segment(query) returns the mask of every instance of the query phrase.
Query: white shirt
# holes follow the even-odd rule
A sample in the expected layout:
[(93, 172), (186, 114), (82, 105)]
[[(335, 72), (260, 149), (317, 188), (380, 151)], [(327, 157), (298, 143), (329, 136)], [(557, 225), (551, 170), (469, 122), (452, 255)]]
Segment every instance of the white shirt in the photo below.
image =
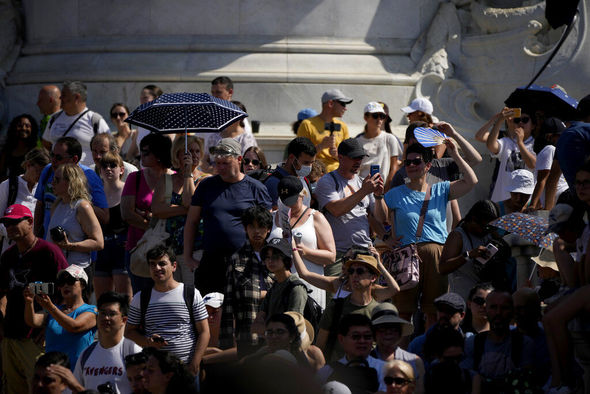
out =
[(385, 180), (389, 174), (391, 161), (392, 157), (397, 156), (400, 160), (402, 155), (397, 139), (391, 134), (382, 131), (379, 135), (373, 138), (367, 138), (361, 135), (357, 138), (363, 147), (368, 157), (364, 157), (359, 171), (359, 177), (364, 178), (370, 174), (370, 165), (379, 165), (381, 177)]
[[(547, 145), (541, 150), (537, 156), (535, 172), (535, 181), (537, 178), (538, 171), (546, 170), (550, 170), (553, 162), (556, 147), (552, 145)], [(569, 188), (567, 183), (562, 173), (558, 182), (555, 199), (557, 199), (563, 192)], [(542, 191), (540, 202), (544, 206), (545, 204), (545, 190)]]
[[(21, 175), (17, 177), (18, 181), (18, 190), (14, 204), (20, 204), (25, 206), (30, 209), (32, 214), (34, 215), (35, 208), (37, 199), (33, 198), (37, 187), (36, 183), (30, 193), (26, 182)], [(9, 188), (9, 179), (7, 179), (0, 184), (0, 211), (2, 215), (8, 206)], [(8, 240), (6, 230), (3, 224), (0, 224), (0, 236), (4, 238), (1, 251), (5, 250), (13, 243)]]
[[(65, 112), (61, 112), (55, 119), (50, 128), (49, 124), (42, 137), (43, 139), (55, 144), (58, 139), (62, 137), (71, 124), (84, 112), (88, 110), (74, 125), (65, 136), (76, 138), (82, 146), (82, 156), (79, 163), (88, 166), (93, 165), (93, 160), (90, 147), (90, 141), (94, 135), (94, 130), (92, 122), (92, 117), (94, 112), (86, 108), (77, 114), (72, 116), (67, 115)], [(110, 130), (105, 120), (101, 118), (99, 122), (97, 133), (110, 133)]]
[[(498, 154), (491, 156), (496, 157), (500, 160), (500, 164), (496, 181), (492, 195), (491, 200), (495, 202), (503, 201), (510, 198), (510, 194), (507, 190), (510, 184), (512, 171), (519, 169), (526, 169), (532, 172), (533, 169), (526, 167), (520, 153), (519, 147), (515, 141), (508, 137), (504, 137), (498, 140), (499, 148)], [(534, 155), (533, 147), (534, 139), (532, 136), (523, 142), (528, 151)]]
[(79, 357), (74, 370), (74, 375), (79, 382), (87, 389), (97, 390), (97, 386), (109, 382), (115, 387), (117, 393), (122, 394), (130, 394), (132, 390), (127, 378), (124, 362), (124, 358), (128, 355), (135, 354), (141, 352), (142, 348), (129, 339), (124, 338), (116, 345), (110, 348), (106, 349), (97, 343), (82, 368), (81, 363), (81, 357)]

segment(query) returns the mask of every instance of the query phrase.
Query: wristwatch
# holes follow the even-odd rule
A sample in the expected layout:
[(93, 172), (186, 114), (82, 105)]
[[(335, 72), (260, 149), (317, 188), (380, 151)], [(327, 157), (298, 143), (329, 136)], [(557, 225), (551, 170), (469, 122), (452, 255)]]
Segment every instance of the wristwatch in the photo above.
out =
[(375, 195), (374, 193), (374, 198), (378, 200), (383, 199), (384, 197), (384, 195)]

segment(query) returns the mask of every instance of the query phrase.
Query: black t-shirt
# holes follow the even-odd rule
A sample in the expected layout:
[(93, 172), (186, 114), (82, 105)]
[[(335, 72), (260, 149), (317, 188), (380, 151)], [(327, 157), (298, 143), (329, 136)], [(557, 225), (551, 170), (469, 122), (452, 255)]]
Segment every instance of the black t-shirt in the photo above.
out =
[(6, 314), (4, 318), (4, 337), (17, 339), (29, 337), (31, 329), (24, 323), (24, 306), (23, 289), (31, 282), (55, 282), (58, 271), (67, 268), (68, 264), (61, 250), (54, 244), (39, 238), (34, 247), (22, 256), (21, 256), (15, 244), (6, 250), (0, 258), (0, 291), (7, 296)]

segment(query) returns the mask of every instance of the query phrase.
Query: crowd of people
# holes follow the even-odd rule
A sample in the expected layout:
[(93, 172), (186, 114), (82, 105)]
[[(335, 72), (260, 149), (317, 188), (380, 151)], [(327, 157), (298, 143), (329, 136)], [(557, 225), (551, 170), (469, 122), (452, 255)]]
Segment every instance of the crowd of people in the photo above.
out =
[[(333, 88), (321, 95), (321, 112), (306, 108), (299, 113), (293, 128), (296, 135), (286, 146), (284, 160), (272, 169), (246, 117), (215, 134), (165, 135), (130, 126), (128, 106), (118, 101), (111, 106), (112, 133), (103, 117), (86, 107), (87, 87), (78, 80), (62, 85), (42, 87), (37, 104), (44, 117), (39, 121), (26, 113), (13, 119), (0, 155), (0, 234), (2, 238), (0, 264), (2, 390), (7, 393), (82, 393), (265, 392), (387, 393), (559, 393), (590, 392), (590, 358), (588, 332), (590, 281), (590, 95), (580, 101), (573, 119), (559, 119), (526, 101), (518, 108), (503, 108), (473, 135), (497, 161), (489, 198), (462, 207), (457, 200), (471, 193), (478, 181), (474, 168), (483, 157), (451, 124), (436, 119), (431, 101), (418, 97), (402, 110), (409, 120), (403, 142), (391, 133), (390, 107), (378, 100), (364, 106), (364, 128), (354, 135), (342, 118), (354, 99)], [(546, 218), (553, 245), (535, 249), (532, 275), (515, 250), (531, 243), (494, 225), (496, 220), (514, 213)], [(233, 100), (234, 86), (229, 77), (218, 77), (211, 82), (211, 94), (247, 110), (243, 103)], [(416, 130), (434, 129), (447, 136), (435, 147), (423, 146)], [(157, 85), (147, 85), (140, 93), (140, 102), (150, 102), (164, 93)]]

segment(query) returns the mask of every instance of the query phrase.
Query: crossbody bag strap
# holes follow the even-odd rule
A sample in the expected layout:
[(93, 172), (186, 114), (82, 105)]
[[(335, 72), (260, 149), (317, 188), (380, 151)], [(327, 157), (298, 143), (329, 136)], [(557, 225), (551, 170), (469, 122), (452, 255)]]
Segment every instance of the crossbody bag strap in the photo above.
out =
[(89, 113), (89, 109), (86, 109), (88, 110), (82, 112), (70, 125), (62, 135), (62, 137), (65, 137), (69, 132), (82, 116), (84, 116), (88, 111)]
[(420, 217), (417, 228), (416, 233), (416, 241), (418, 241), (421, 237), (426, 214), (428, 209), (428, 206), (431, 194), (431, 186), (428, 186), (423, 204), (420, 213)]
[(308, 206), (298, 218), (295, 223), (291, 226), (291, 229), (295, 229), (293, 228), (298, 224), (301, 219), (310, 208)]

